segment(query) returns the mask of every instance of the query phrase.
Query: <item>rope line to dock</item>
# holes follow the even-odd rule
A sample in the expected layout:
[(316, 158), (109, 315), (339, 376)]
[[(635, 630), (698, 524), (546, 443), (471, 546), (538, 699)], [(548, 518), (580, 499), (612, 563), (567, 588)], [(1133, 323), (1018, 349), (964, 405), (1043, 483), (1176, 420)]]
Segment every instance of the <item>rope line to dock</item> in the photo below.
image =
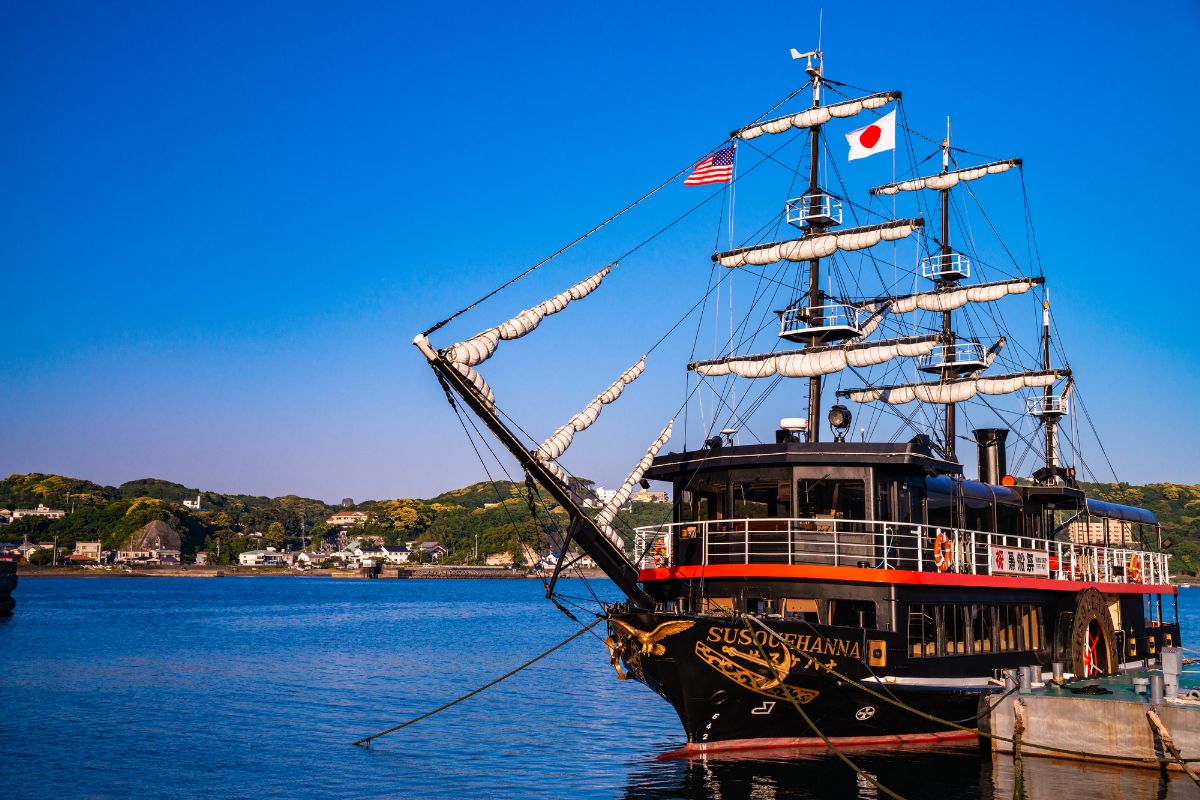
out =
[(492, 687), (513, 676), (543, 659), (589, 631), (606, 619), (602, 615), (589, 624), (579, 629), (570, 636), (512, 670), (458, 698), (439, 707), (407, 721), (352, 743), (355, 746), (370, 749), (370, 743), (377, 739), (400, 730), (435, 715)]
[[(981, 737), (1011, 744), (1015, 741), (1012, 738), (945, 720), (904, 703), (898, 699), (884, 695), (820, 662), (808, 652), (799, 649), (785, 640), (768, 625), (752, 615), (743, 615), (743, 619), (749, 618), (757, 624), (785, 647), (806, 660), (806, 667), (825, 672), (842, 681), (880, 700), (896, 706), (913, 714), (933, 722), (966, 732), (972, 732)], [(1159, 758), (1143, 758), (1088, 752), (1029, 742), (1022, 740), (1022, 746), (1028, 749), (1037, 749), (1067, 755), (1089, 758), (1102, 758), (1114, 761), (1142, 764), (1153, 764), (1172, 763), (1173, 759)], [(1185, 762), (1200, 762), (1200, 758), (1188, 758)]]
[(828, 749), (838, 758), (849, 767), (861, 778), (866, 780), (878, 790), (894, 800), (906, 800), (902, 796), (882, 784), (875, 776), (859, 767), (847, 756), (819, 729), (811, 718), (804, 710), (800, 702), (791, 689), (784, 681), (785, 676), (780, 674), (775, 664), (771, 661), (762, 644), (758, 643), (743, 614), (743, 624), (751, 633), (751, 639), (755, 644), (759, 651), (761, 658), (771, 670), (774, 678), (780, 685), (789, 701), (801, 716), (809, 727), (820, 737)]
[(1156, 731), (1163, 746), (1170, 754), (1174, 760), (1195, 783), (1200, 787), (1200, 775), (1188, 764), (1175, 744), (1169, 732), (1153, 707), (1146, 710), (1148, 720)]

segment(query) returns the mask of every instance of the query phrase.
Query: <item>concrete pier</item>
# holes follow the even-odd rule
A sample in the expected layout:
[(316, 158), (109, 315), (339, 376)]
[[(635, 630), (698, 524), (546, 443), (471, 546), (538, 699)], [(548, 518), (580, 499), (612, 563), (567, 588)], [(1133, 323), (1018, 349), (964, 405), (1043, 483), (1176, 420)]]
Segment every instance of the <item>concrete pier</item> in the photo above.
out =
[[(1023, 705), (1024, 729), (1021, 739), (1021, 754), (1026, 755), (1116, 763), (1157, 768), (1165, 761), (1168, 768), (1181, 770), (1148, 712), (1154, 710), (1174, 746), (1184, 759), (1200, 759), (1200, 698), (1187, 697), (1187, 690), (1181, 690), (1177, 698), (1152, 702), (1148, 691), (1149, 677), (1163, 675), (1159, 669), (1139, 672), (1059, 686), (1051, 683), (1003, 696), (995, 695), (985, 699), (992, 712), (981, 720), (981, 730), (1008, 738), (1013, 737), (1016, 703)], [(1093, 684), (1111, 693), (1105, 694), (1077, 694), (1070, 690)], [(1011, 753), (1013, 749), (1011, 742), (992, 739), (994, 752)], [(1038, 744), (1074, 752), (1064, 753), (1043, 749)]]

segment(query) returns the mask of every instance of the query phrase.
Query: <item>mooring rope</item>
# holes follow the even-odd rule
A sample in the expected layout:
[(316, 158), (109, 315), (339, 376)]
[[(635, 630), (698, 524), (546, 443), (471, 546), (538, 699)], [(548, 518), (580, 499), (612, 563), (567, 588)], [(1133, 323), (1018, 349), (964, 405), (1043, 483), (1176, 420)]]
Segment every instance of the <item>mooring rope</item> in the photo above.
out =
[(369, 749), (372, 741), (405, 728), (435, 715), (492, 687), (524, 670), (558, 650), (604, 621), (606, 617), (600, 616), (594, 621), (578, 630), (569, 637), (510, 671), (462, 696), (426, 713), (402, 723), (352, 743), (353, 745)]
[[(943, 719), (913, 707), (897, 699), (884, 695), (820, 662), (808, 652), (801, 650), (785, 640), (768, 625), (753, 615), (742, 615), (744, 619), (749, 618), (789, 650), (806, 659), (806, 667), (824, 671), (836, 678), (874, 697), (925, 719), (985, 738), (1013, 744), (1012, 738), (970, 727)], [(1113, 761), (1141, 764), (1153, 764), (1170, 763), (1171, 759), (1145, 758), (1082, 751), (1023, 741), (1023, 746), (1028, 749), (1036, 749), (1068, 755), (1091, 758), (1104, 758)], [(1200, 762), (1200, 758), (1194, 759), (1188, 758), (1186, 762)]]
[(763, 645), (758, 643), (749, 625), (746, 621), (746, 615), (742, 616), (743, 625), (751, 632), (751, 640), (758, 648), (761, 658), (772, 671), (774, 679), (778, 681), (785, 695), (806, 723), (822, 740), (828, 749), (840, 760), (848, 766), (861, 778), (866, 780), (878, 790), (894, 800), (906, 800), (902, 796), (885, 786), (873, 775), (862, 769), (847, 756), (820, 730), (812, 719), (804, 710), (799, 700), (784, 681), (785, 675), (781, 676), (775, 664), (770, 659)]

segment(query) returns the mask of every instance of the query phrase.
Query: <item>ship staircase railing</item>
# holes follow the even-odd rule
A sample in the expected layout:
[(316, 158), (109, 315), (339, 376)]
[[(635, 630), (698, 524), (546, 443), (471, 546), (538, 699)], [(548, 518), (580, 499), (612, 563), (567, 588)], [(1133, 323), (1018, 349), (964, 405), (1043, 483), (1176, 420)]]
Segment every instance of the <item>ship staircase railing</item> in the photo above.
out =
[(752, 518), (674, 523), (635, 528), (634, 560), (643, 571), (663, 567), (732, 564), (779, 564), (967, 574), (1085, 582), (1169, 585), (1169, 554), (1126, 547), (1103, 546), (921, 524), (816, 517), (812, 518)]

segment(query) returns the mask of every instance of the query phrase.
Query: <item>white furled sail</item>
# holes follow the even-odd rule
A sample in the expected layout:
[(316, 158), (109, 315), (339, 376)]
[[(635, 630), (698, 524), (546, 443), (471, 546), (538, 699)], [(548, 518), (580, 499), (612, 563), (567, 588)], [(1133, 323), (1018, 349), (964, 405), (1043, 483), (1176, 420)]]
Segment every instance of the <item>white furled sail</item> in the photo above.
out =
[(473, 366), (480, 364), (492, 355), (501, 339), (508, 340), (519, 338), (534, 330), (544, 317), (560, 312), (572, 301), (582, 299), (595, 290), (612, 269), (610, 265), (558, 294), (529, 309), (524, 310), (514, 318), (449, 347), (442, 351), (443, 358), (452, 363)]
[(763, 378), (778, 375), (785, 377), (813, 377), (834, 373), (850, 367), (867, 367), (900, 357), (915, 357), (930, 354), (938, 344), (941, 335), (930, 334), (896, 339), (810, 347), (802, 350), (743, 356), (731, 356), (716, 360), (696, 362), (688, 365), (688, 369), (708, 377), (716, 377), (733, 374), (746, 378)]
[(953, 287), (940, 289), (898, 297), (890, 301), (892, 313), (905, 313), (918, 310), (941, 312), (950, 311), (961, 307), (970, 302), (979, 303), (996, 301), (1006, 296), (1025, 293), (1045, 280), (1040, 277), (1030, 277), (980, 284), (964, 287)]
[(833, 233), (821, 234), (800, 239), (752, 246), (715, 254), (712, 258), (723, 266), (732, 268), (750, 265), (766, 265), (785, 260), (798, 262), (832, 255), (836, 250), (853, 251), (873, 246), (883, 241), (893, 241), (905, 238), (924, 225), (924, 220), (917, 218), (913, 219), (896, 220), (874, 225), (846, 229)]
[(972, 398), (978, 393), (989, 395), (1009, 394), (1025, 388), (1044, 388), (1069, 375), (1071, 371), (1062, 369), (1052, 369), (1040, 371), (1004, 374), (991, 376), (977, 375), (940, 382), (919, 383), (839, 391), (837, 395), (861, 403), (881, 401), (894, 405), (906, 404), (915, 400), (926, 403), (943, 404), (963, 402)]
[(618, 511), (628, 500), (634, 488), (653, 463), (654, 458), (671, 437), (674, 419), (671, 419), (656, 440), (651, 444), (646, 453), (630, 473), (621, 487), (614, 496), (598, 513), (594, 521), (596, 525), (614, 544), (623, 549), (624, 545), (620, 537), (611, 526)]
[(943, 190), (951, 188), (962, 181), (972, 181), (990, 174), (1003, 173), (1022, 164), (1022, 160), (1018, 158), (993, 162), (975, 167), (961, 169), (926, 177), (907, 180), (869, 189), (872, 195), (893, 195), (905, 191), (917, 191), (922, 189)]
[(474, 388), (479, 394), (484, 405), (490, 410), (495, 411), (495, 397), (493, 391), (479, 372), (470, 366), (451, 362), (451, 366), (473, 384)]
[(992, 366), (1001, 351), (1007, 343), (1006, 337), (1002, 336), (984, 353), (984, 369), (988, 368)]
[(575, 434), (588, 428), (597, 420), (604, 405), (614, 402), (622, 393), (625, 387), (634, 381), (644, 372), (646, 355), (628, 369), (611, 385), (537, 448), (533, 454), (544, 463), (557, 459), (565, 452), (572, 442)]
[(746, 126), (732, 133), (731, 137), (748, 141), (764, 134), (778, 134), (793, 129), (805, 129), (820, 126), (835, 118), (844, 118), (854, 116), (865, 110), (877, 109), (901, 97), (900, 91), (876, 93), (869, 96), (828, 105), (809, 108), (799, 112)]

